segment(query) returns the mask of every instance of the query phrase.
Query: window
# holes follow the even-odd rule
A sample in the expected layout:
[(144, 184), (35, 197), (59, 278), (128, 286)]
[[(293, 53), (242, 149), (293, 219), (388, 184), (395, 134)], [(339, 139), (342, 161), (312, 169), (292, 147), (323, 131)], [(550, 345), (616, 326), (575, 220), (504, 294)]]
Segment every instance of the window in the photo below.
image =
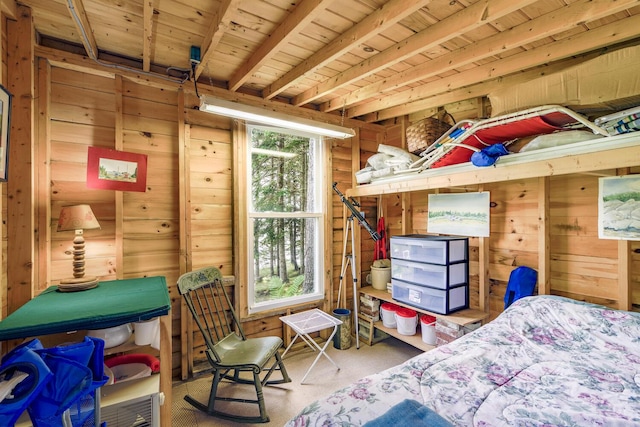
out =
[(323, 172), (321, 142), (320, 136), (261, 126), (249, 125), (247, 129), (247, 137), (249, 141), (247, 189), (247, 251), (249, 258), (247, 265), (248, 289), (248, 308), (250, 313), (323, 298), (324, 293), (322, 276), (324, 255), (323, 242)]

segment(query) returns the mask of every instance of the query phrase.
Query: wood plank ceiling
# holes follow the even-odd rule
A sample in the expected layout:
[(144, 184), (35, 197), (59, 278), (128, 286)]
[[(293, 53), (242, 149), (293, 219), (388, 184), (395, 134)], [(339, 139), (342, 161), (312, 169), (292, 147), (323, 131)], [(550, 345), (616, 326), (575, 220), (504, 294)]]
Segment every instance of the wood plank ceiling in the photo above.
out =
[[(56, 42), (56, 46), (84, 46), (83, 54), (96, 59), (115, 61), (126, 57), (132, 67), (157, 73), (195, 76), (202, 82), (237, 92), (370, 122), (376, 122), (487, 94), (500, 83), (515, 83), (532, 78), (624, 44), (635, 44), (640, 38), (640, 0), (190, 0), (19, 0), (31, 9), (40, 44)], [(191, 71), (190, 58), (192, 45), (201, 48), (201, 62)]]

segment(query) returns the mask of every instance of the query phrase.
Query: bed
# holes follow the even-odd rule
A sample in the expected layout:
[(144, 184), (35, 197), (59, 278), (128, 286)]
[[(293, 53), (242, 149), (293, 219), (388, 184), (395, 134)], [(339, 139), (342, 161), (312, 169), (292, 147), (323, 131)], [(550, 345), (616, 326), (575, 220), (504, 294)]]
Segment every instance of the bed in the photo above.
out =
[(535, 296), (519, 299), (493, 321), (449, 344), (424, 353), (388, 370), (369, 376), (310, 404), (287, 423), (285, 427), (382, 425), (471, 426), (640, 426), (640, 313), (621, 311), (556, 296)]

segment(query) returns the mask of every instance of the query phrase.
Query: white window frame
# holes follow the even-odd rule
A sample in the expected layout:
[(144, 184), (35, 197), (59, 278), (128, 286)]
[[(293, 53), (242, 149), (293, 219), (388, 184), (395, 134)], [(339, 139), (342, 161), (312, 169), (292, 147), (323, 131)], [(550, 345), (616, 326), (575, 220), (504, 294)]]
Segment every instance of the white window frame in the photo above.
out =
[[(326, 187), (323, 140), (320, 135), (280, 128), (253, 124), (246, 124), (247, 141), (246, 158), (247, 163), (245, 182), (246, 208), (246, 253), (248, 258), (245, 266), (247, 278), (247, 308), (250, 315), (284, 307), (316, 301), (324, 299), (324, 237), (325, 215), (324, 211), (326, 192), (322, 189)], [(252, 181), (251, 177), (252, 169), (252, 156), (251, 137), (252, 129), (257, 129), (306, 137), (315, 141), (314, 159), (316, 174), (314, 181), (315, 206), (313, 212), (254, 212), (252, 204)], [(316, 233), (314, 245), (316, 252), (313, 257), (316, 263), (314, 270), (314, 291), (306, 295), (284, 298), (275, 301), (255, 302), (255, 280), (252, 255), (253, 253), (254, 239), (249, 237), (254, 235), (253, 222), (257, 218), (301, 218), (316, 219)]]

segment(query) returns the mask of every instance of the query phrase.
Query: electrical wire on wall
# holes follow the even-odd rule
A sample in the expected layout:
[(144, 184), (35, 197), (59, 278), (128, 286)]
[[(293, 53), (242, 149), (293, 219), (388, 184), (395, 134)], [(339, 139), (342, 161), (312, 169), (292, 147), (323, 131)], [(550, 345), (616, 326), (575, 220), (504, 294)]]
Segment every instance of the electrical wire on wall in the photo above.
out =
[(197, 63), (193, 61), (191, 61), (192, 71), (193, 80), (196, 94), (197, 97), (200, 98), (198, 91), (197, 83), (196, 72)]

